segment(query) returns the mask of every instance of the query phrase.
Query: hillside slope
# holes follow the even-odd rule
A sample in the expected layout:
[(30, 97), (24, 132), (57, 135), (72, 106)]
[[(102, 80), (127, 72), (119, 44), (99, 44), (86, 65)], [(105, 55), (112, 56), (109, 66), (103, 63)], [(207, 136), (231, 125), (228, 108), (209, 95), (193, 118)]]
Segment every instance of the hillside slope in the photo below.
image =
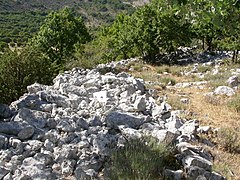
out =
[(0, 0), (0, 42), (3, 41), (8, 43), (12, 41), (17, 42), (25, 42), (34, 33), (38, 30), (46, 15), (52, 10), (57, 10), (65, 7), (69, 7), (74, 9), (80, 14), (81, 14), (87, 23), (88, 26), (95, 27), (113, 22), (117, 14), (122, 13), (130, 13), (134, 11), (133, 4), (137, 2), (140, 6), (144, 0), (134, 2), (136, 1), (112, 0), (73, 0), (63, 1), (53, 0), (49, 1), (43, 0)]

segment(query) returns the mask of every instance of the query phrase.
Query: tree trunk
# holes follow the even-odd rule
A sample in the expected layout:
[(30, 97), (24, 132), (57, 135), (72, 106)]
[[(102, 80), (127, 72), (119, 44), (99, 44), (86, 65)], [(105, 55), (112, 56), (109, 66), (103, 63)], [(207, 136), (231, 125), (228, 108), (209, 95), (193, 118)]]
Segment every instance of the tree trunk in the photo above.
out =
[(236, 53), (236, 63), (238, 63), (238, 58), (239, 50), (237, 50)]
[(205, 48), (204, 37), (202, 40), (202, 48), (204, 51)]
[(233, 50), (232, 62), (235, 63), (235, 60), (236, 52), (237, 51)]

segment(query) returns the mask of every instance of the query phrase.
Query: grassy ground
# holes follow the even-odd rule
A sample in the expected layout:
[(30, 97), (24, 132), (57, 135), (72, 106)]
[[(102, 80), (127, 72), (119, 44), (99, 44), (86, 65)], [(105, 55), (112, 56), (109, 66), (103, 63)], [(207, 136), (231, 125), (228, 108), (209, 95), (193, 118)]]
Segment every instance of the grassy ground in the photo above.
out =
[[(201, 127), (202, 126), (208, 125), (214, 128), (219, 128), (224, 132), (222, 136), (212, 134), (205, 137), (216, 145), (213, 147), (207, 147), (214, 157), (214, 165), (213, 167), (215, 171), (220, 173), (228, 179), (240, 179), (240, 171), (239, 167), (240, 163), (240, 96), (238, 91), (236, 96), (230, 98), (228, 97), (209, 97), (204, 96), (205, 93), (210, 92), (217, 86), (226, 84), (226, 80), (230, 77), (230, 69), (236, 68), (236, 66), (224, 65), (219, 68), (219, 72), (216, 76), (206, 72), (211, 72), (212, 67), (203, 68), (201, 66), (198, 68), (200, 73), (208, 73), (201, 79), (193, 75), (184, 75), (185, 72), (192, 68), (192, 64), (186, 67), (182, 66), (152, 66), (141, 62), (130, 64), (128, 68), (130, 73), (137, 77), (144, 79), (148, 88), (153, 88), (158, 90), (160, 96), (167, 95), (169, 104), (172, 105), (173, 109), (183, 109), (186, 113), (182, 115), (182, 118), (189, 119), (199, 119)], [(192, 82), (198, 80), (205, 80), (209, 81), (206, 85), (198, 87), (175, 88), (171, 85), (182, 82)], [(184, 104), (180, 102), (181, 98), (189, 98), (189, 104)]]

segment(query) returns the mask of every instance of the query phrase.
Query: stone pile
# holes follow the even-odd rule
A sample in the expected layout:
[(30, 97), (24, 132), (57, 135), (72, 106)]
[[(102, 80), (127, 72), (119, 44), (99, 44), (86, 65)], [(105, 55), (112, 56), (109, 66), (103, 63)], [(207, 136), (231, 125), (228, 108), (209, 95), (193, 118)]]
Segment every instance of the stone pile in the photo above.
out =
[(52, 86), (41, 85), (36, 83), (28, 87), (28, 93), (23, 96), (9, 106), (0, 105), (0, 179), (6, 180), (43, 179), (101, 179), (100, 176), (104, 170), (104, 163), (109, 158), (112, 148), (123, 145), (125, 138), (140, 137), (144, 135), (150, 135), (155, 137), (161, 142), (170, 137), (176, 146), (179, 152), (177, 156), (182, 163), (183, 170), (174, 171), (169, 169), (165, 171), (166, 176), (172, 179), (180, 179), (184, 176), (188, 179), (224, 179), (222, 176), (212, 171), (212, 156), (201, 147), (192, 146), (189, 142), (196, 139), (197, 133), (203, 132), (204, 128), (200, 127), (197, 120), (186, 121), (178, 118), (177, 111), (171, 111), (171, 106), (165, 102), (157, 102), (157, 95), (155, 91), (146, 89), (143, 81), (123, 72), (114, 74), (113, 65), (100, 65), (96, 69), (90, 70), (85, 70), (76, 68), (59, 75), (54, 80)]

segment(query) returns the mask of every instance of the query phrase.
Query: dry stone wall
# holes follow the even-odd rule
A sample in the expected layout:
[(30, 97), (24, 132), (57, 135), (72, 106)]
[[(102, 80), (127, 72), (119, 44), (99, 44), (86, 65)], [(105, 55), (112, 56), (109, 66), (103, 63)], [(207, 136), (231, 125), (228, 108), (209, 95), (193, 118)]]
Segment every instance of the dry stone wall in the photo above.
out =
[(28, 93), (23, 95), (20, 99), (12, 103), (9, 107), (1, 104), (0, 108), (0, 179), (6, 180), (41, 179), (101, 179), (99, 175), (104, 171), (104, 162), (109, 158), (112, 148), (123, 144), (125, 138), (140, 137), (146, 135), (150, 135), (157, 138), (160, 143), (170, 137), (178, 150), (178, 158), (182, 163), (182, 169), (175, 171), (168, 169), (165, 171), (165, 175), (172, 179), (182, 179), (184, 174), (187, 179), (224, 179), (222, 176), (212, 171), (212, 156), (201, 147), (197, 147), (190, 144), (191, 141), (196, 139), (196, 134), (202, 132), (198, 120), (185, 121), (177, 116), (177, 111), (171, 111), (171, 106), (164, 101), (158, 102), (155, 91), (146, 89), (143, 80), (135, 78), (124, 72), (116, 73), (115, 66), (124, 66), (127, 62), (131, 60), (105, 65), (100, 65), (96, 68), (92, 70), (86, 70), (77, 68), (58, 75), (54, 80), (52, 86), (47, 86), (36, 83), (28, 87)]

